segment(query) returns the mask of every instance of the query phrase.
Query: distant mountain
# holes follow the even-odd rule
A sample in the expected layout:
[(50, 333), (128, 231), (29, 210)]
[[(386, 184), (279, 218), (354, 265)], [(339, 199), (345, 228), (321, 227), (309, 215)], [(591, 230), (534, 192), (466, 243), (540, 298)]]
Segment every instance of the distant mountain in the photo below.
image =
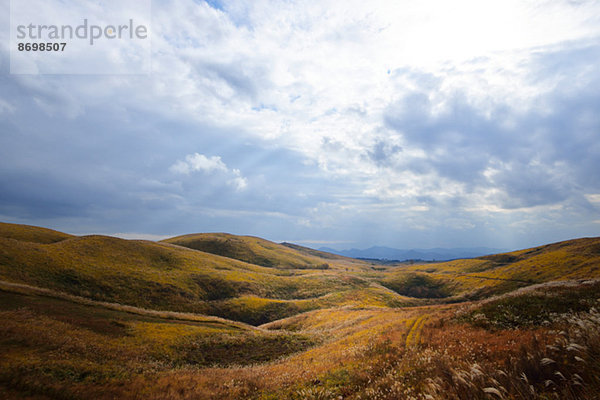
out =
[(464, 258), (472, 258), (492, 254), (502, 253), (508, 251), (505, 249), (501, 249), (481, 247), (471, 248), (443, 248), (421, 249), (411, 249), (409, 250), (378, 246), (374, 246), (366, 249), (358, 249), (354, 248), (346, 250), (337, 250), (325, 247), (320, 248), (318, 250), (348, 257), (357, 258), (394, 260), (404, 261), (405, 260), (412, 260), (441, 261)]

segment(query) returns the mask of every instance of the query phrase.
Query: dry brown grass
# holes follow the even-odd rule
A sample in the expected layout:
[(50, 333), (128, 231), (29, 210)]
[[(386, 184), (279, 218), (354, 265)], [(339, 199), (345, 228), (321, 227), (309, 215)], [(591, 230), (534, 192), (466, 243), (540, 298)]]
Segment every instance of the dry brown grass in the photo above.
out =
[(249, 236), (240, 236), (223, 233), (202, 233), (180, 236), (164, 240), (164, 242), (231, 258), (262, 266), (286, 269), (328, 269), (331, 267), (323, 258), (302, 252), (288, 246), (271, 242), (260, 238)]
[[(327, 270), (315, 269), (280, 269), (261, 266), (165, 243), (126, 240), (102, 236), (72, 237), (68, 236), (59, 242), (45, 243), (0, 237), (0, 280), (46, 288), (93, 300), (158, 310), (209, 314), (249, 323), (258, 324), (282, 318), (308, 310), (345, 303), (344, 296), (337, 300), (329, 295), (366, 289), (372, 284), (354, 272), (346, 272), (347, 260), (341, 260), (341, 266), (331, 262), (331, 268)], [(45, 229), (4, 224), (5, 236), (22, 237), (24, 233), (41, 237), (48, 234)], [(401, 300), (401, 296), (387, 292), (385, 306)], [(290, 254), (296, 251), (281, 245)]]
[[(330, 269), (281, 269), (262, 266), (171, 245), (102, 237), (61, 237), (46, 231), (15, 225), (13, 234), (0, 235), (0, 276), (12, 282), (0, 282), (0, 398), (63, 399), (407, 399), (596, 399), (600, 389), (600, 285), (597, 281), (545, 283), (486, 300), (455, 304), (449, 302), (498, 294), (538, 281), (597, 276), (599, 239), (587, 239), (474, 260), (461, 260), (445, 263), (371, 269), (365, 264), (329, 259)], [(188, 312), (209, 310), (267, 323), (258, 327)], [(418, 299), (400, 295), (405, 289), (426, 297)]]
[(0, 222), (0, 237), (13, 240), (30, 242), (42, 244), (46, 244), (58, 242), (67, 239), (74, 237), (68, 234), (45, 228), (23, 225), (4, 223)]

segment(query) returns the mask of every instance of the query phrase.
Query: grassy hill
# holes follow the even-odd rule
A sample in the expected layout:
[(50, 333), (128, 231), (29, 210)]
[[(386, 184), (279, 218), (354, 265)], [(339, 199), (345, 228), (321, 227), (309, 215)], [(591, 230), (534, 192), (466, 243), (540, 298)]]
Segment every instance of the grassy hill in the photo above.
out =
[[(398, 308), (339, 307), (312, 311), (254, 328), (207, 321), (180, 320), (81, 305), (58, 299), (0, 291), (0, 314), (5, 322), (0, 327), (0, 394), (5, 398), (36, 398), (265, 399), (397, 399), (411, 393), (417, 398), (450, 399), (486, 399), (503, 398), (526, 399), (593, 399), (599, 388), (600, 316), (591, 308), (597, 305), (598, 283), (569, 283), (518, 293), (480, 304)], [(536, 315), (541, 304), (547, 304), (550, 311), (539, 324), (535, 319), (521, 319), (521, 315)], [(576, 312), (562, 306), (564, 302), (578, 307)], [(522, 314), (520, 305), (529, 305)], [(585, 302), (573, 301), (580, 296)]]
[[(162, 242), (136, 241), (96, 235), (79, 237), (70, 236), (58, 242), (45, 243), (17, 240), (18, 234), (10, 235), (9, 224), (5, 224), (6, 237), (0, 237), (0, 280), (43, 287), (100, 301), (106, 301), (153, 309), (203, 313), (258, 324), (313, 309), (352, 302), (352, 296), (342, 294), (364, 291), (367, 298), (377, 297), (382, 305), (404, 304), (405, 298), (394, 293), (373, 293), (381, 290), (357, 275), (342, 274), (350, 264), (336, 264), (324, 271), (321, 267), (324, 261), (311, 256), (315, 269), (310, 269), (308, 264), (302, 264), (300, 269), (292, 270), (289, 263), (285, 269), (266, 267)], [(305, 259), (281, 245), (289, 252), (275, 259), (274, 264), (285, 259)], [(29, 236), (42, 237), (47, 230), (28, 227)], [(15, 225), (16, 233), (23, 231), (24, 227)], [(356, 268), (361, 263), (355, 263), (350, 266)]]
[[(208, 318), (163, 317), (140, 311), (113, 309), (44, 296), (33, 296), (31, 292), (15, 293), (3, 289), (0, 293), (0, 316), (3, 322), (0, 327), (0, 346), (2, 353), (0, 360), (0, 387), (7, 385), (10, 389), (0, 389), (0, 397), (8, 399), (26, 394), (54, 398), (101, 398), (103, 390), (93, 389), (94, 386), (127, 380), (135, 377), (166, 373), (175, 369), (192, 370), (200, 367), (244, 365), (273, 360), (311, 347), (318, 343), (318, 337), (301, 333), (273, 332)], [(65, 382), (69, 387), (65, 394)]]
[(4, 223), (0, 222), (0, 238), (14, 239), (16, 240), (44, 244), (54, 243), (74, 237), (68, 234), (45, 228), (23, 225)]
[(289, 244), (277, 244), (257, 238), (218, 234), (189, 235), (157, 242), (118, 239), (105, 236), (73, 236), (42, 228), (0, 223), (0, 398), (15, 399), (389, 399), (596, 399), (600, 387), (600, 238), (580, 239), (474, 259), (422, 264), (374, 265)]
[(320, 257), (300, 252), (288, 246), (271, 242), (260, 238), (249, 236), (239, 236), (223, 233), (203, 233), (180, 236), (162, 241), (181, 246), (243, 261), (261, 266), (284, 269), (328, 269), (329, 265)]
[(523, 287), (538, 283), (563, 280), (600, 278), (600, 238), (585, 238), (556, 243), (518, 251), (464, 260), (457, 260), (440, 263), (419, 264), (388, 268), (381, 274), (380, 283), (401, 294), (417, 297), (435, 298), (472, 299), (484, 298), (496, 294), (500, 294)]

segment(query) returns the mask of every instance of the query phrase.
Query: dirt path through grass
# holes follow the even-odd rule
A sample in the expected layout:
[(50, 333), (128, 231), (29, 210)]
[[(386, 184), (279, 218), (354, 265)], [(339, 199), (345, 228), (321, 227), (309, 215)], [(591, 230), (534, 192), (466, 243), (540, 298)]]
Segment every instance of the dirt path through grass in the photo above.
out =
[(426, 321), (429, 317), (428, 313), (418, 317), (412, 324), (407, 335), (406, 340), (406, 348), (417, 346), (420, 342), (420, 337), (422, 329)]
[(263, 331), (263, 329), (239, 322), (216, 317), (189, 313), (185, 313), (170, 311), (162, 311), (146, 309), (117, 303), (101, 302), (82, 297), (35, 286), (4, 281), (0, 280), (0, 290), (13, 293), (17, 293), (26, 295), (50, 297), (88, 306), (97, 307), (134, 314), (161, 318), (163, 319), (216, 324), (220, 324), (245, 330), (250, 330)]

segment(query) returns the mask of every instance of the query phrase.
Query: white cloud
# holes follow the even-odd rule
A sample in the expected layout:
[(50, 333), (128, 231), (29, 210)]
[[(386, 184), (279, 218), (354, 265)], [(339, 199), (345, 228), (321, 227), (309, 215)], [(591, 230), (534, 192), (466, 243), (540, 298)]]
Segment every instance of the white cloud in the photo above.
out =
[(207, 157), (203, 154), (196, 153), (185, 156), (185, 160), (179, 160), (169, 168), (171, 172), (186, 174), (197, 171), (209, 172), (216, 171), (227, 171), (227, 166), (222, 162), (221, 157), (217, 156)]
[(234, 169), (232, 172), (234, 177), (230, 180), (227, 182), (232, 186), (238, 191), (244, 190), (247, 186), (247, 179), (243, 177), (238, 169)]
[[(267, 208), (275, 212), (285, 209), (296, 221), (309, 220), (313, 229), (339, 226), (339, 220), (355, 220), (382, 225), (381, 234), (392, 234), (398, 225), (426, 230), (458, 212), (487, 225), (486, 217), (495, 214), (508, 218), (521, 212), (542, 213), (557, 204), (542, 204), (541, 199), (577, 207), (578, 189), (597, 194), (600, 189), (599, 179), (588, 171), (599, 170), (598, 145), (588, 139), (598, 131), (597, 98), (585, 98), (600, 81), (597, 64), (598, 50), (576, 52), (580, 49), (600, 48), (600, 3), (593, 1), (531, 0), (483, 1), (479, 0), (337, 1), (230, 0), (219, 11), (198, 0), (169, 0), (153, 4), (153, 74), (145, 77), (11, 77), (19, 84), (20, 96), (6, 95), (17, 112), (0, 104), (2, 116), (21, 112), (19, 98), (33, 99), (48, 116), (68, 115), (81, 126), (98, 124), (91, 116), (111, 104), (107, 116), (118, 122), (135, 114), (189, 127), (197, 136), (182, 138), (174, 131), (144, 136), (153, 163), (179, 176), (180, 189), (166, 185), (163, 190), (193, 201), (223, 186), (253, 196), (246, 174), (262, 175), (272, 185), (251, 203), (226, 204), (230, 209), (255, 207), (257, 219)], [(270, 152), (304, 157), (305, 171), (286, 170), (279, 175), (271, 171), (288, 167), (285, 160), (270, 157)], [(312, 196), (284, 205), (262, 199), (290, 198), (286, 190), (297, 182)], [(192, 153), (180, 159), (183, 150), (172, 143), (196, 141), (193, 146), (224, 157)], [(260, 151), (239, 150), (239, 160), (224, 151), (233, 143), (253, 143)], [(199, 175), (206, 178), (201, 188), (185, 186)], [(235, 132), (235, 139), (219, 137), (224, 132)], [(236, 168), (223, 162), (235, 159)], [(119, 142), (108, 134), (106, 142)], [(310, 179), (302, 175), (312, 167)], [(171, 147), (168, 157), (161, 146)]]
[[(170, 12), (157, 14), (154, 27), (155, 67), (158, 92), (180, 114), (219, 125), (233, 127), (249, 135), (301, 153), (330, 176), (361, 177), (367, 182), (380, 179), (381, 169), (364, 156), (378, 140), (394, 141), (405, 150), (400, 159), (405, 166), (421, 159), (419, 148), (406, 143), (382, 124), (383, 115), (390, 105), (416, 89), (424, 92), (430, 97), (432, 113), (444, 113), (456, 93), (460, 93), (473, 109), (488, 117), (500, 107), (510, 110), (500, 120), (505, 126), (514, 126), (514, 115), (548, 106), (541, 98), (556, 88), (556, 79), (531, 77), (536, 68), (531, 58), (566, 42), (596, 37), (600, 32), (600, 8), (589, 1), (576, 6), (564, 1), (510, 0), (502, 3), (461, 0), (449, 3), (431, 0), (398, 3), (386, 1), (340, 3), (336, 1), (315, 2), (266, 0), (249, 3), (238, 1), (227, 2), (222, 11), (210, 8), (206, 4), (183, 0), (166, 3)], [(397, 173), (392, 169), (386, 169), (386, 180), (422, 187), (422, 174)], [(430, 86), (410, 70), (431, 76), (438, 81)], [(338, 148), (326, 147), (325, 143), (338, 143)], [(434, 173), (426, 179), (440, 179)]]
[(160, 235), (141, 233), (110, 233), (106, 235), (124, 239), (133, 240), (140, 240), (159, 241), (170, 237), (166, 235)]
[(600, 203), (600, 194), (586, 194), (585, 196), (588, 201), (592, 203)]
[(193, 172), (197, 172), (199, 171), (208, 174), (222, 172), (231, 177), (226, 182), (237, 191), (242, 191), (248, 186), (247, 179), (243, 177), (239, 169), (229, 169), (219, 156), (214, 156), (208, 157), (202, 154), (194, 153), (186, 156), (184, 160), (179, 160), (168, 169), (174, 173), (188, 175)]

